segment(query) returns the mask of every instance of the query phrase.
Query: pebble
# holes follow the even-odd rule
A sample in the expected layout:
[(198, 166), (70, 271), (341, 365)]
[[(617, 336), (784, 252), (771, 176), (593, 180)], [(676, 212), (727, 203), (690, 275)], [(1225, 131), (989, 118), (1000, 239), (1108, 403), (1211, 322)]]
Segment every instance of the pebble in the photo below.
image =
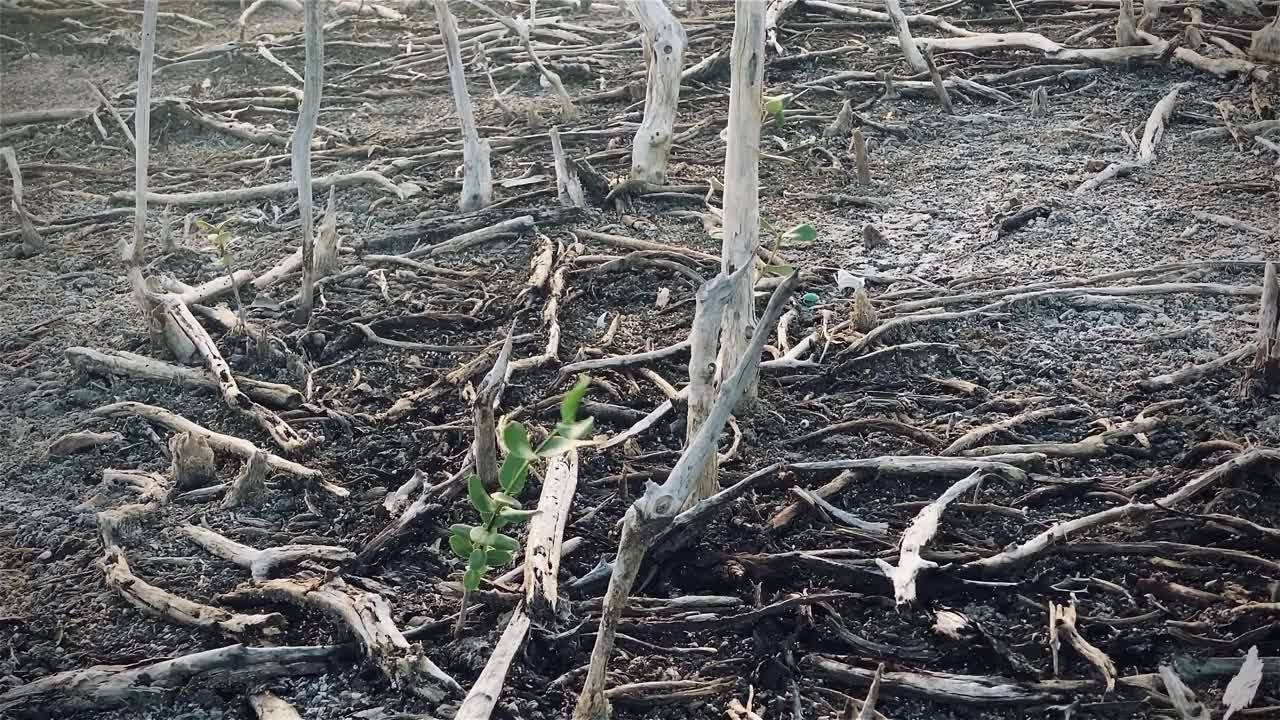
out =
[(36, 560), (39, 562), (47, 562), (53, 558), (53, 551), (49, 549), (45, 549), (41, 554), (37, 556)]

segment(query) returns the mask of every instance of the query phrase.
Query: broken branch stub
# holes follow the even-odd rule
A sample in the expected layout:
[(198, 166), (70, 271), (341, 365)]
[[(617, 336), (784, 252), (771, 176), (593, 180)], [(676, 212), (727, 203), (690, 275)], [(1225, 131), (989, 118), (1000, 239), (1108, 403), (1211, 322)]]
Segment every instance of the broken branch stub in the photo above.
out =
[(448, 64), (450, 84), (463, 137), (463, 186), (458, 206), (464, 213), (485, 208), (491, 204), (492, 184), (489, 143), (479, 136), (466, 83), (457, 26), (447, 0), (434, 0), (434, 6)]
[(1276, 263), (1268, 262), (1265, 267), (1258, 320), (1253, 362), (1246, 372), (1242, 389), (1245, 394), (1255, 397), (1262, 397), (1280, 390), (1280, 275)]
[(662, 0), (629, 0), (628, 5), (642, 27), (649, 60), (647, 85), (643, 119), (633, 142), (632, 161), (630, 177), (634, 181), (659, 185), (664, 184), (678, 106), (684, 52), (687, 44), (684, 28)]
[(321, 3), (317, 0), (309, 0), (303, 3), (305, 56), (304, 89), (292, 142), (292, 174), (297, 187), (301, 227), (302, 273), (301, 301), (298, 310), (299, 323), (306, 325), (310, 320), (314, 302), (314, 289), (316, 277), (312, 190), (311, 145), (318, 120), (323, 86), (323, 71), (324, 67), (322, 27), (323, 23)]
[[(708, 416), (715, 400), (718, 387), (716, 353), (724, 309), (732, 291), (734, 278), (719, 273), (697, 291), (694, 321), (690, 333), (690, 353), (686, 442), (692, 442)], [(719, 489), (717, 456), (709, 456), (695, 484), (694, 491), (685, 503), (686, 508), (716, 493)]]

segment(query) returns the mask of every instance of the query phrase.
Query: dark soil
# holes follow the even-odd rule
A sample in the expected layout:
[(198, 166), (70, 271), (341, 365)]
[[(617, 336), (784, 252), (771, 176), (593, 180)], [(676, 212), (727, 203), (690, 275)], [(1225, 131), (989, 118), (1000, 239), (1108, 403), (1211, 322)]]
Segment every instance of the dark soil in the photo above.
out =
[[(872, 121), (905, 129), (904, 138), (867, 126), (874, 184), (858, 187), (844, 138), (822, 134), (845, 98), (820, 89), (798, 95), (785, 125), (764, 129), (761, 212), (775, 228), (813, 223), (818, 242), (779, 251), (805, 272), (819, 307), (799, 309), (791, 340), (811, 332), (824, 308), (844, 317), (836, 269), (864, 276), (885, 320), (893, 303), (1178, 262), (1277, 258), (1276, 156), (1248, 139), (1193, 142), (1192, 131), (1257, 120), (1254, 97), (1280, 103), (1274, 88), (1170, 65), (1134, 64), (1048, 84), (1049, 116), (1029, 116), (1030, 87), (999, 83), (1016, 105), (961, 96), (951, 117), (929, 95), (879, 101), (860, 112)], [(1192, 384), (1148, 396), (1136, 382), (1225, 354), (1252, 338), (1257, 297), (1176, 293), (1133, 297), (1078, 296), (1017, 305), (995, 316), (911, 325), (886, 341), (948, 343), (941, 353), (904, 353), (840, 372), (837, 340), (818, 369), (766, 373), (757, 411), (740, 419), (741, 450), (721, 471), (726, 484), (774, 462), (936, 453), (939, 449), (884, 430), (844, 433), (801, 445), (787, 441), (844, 419), (886, 416), (950, 441), (969, 429), (1039, 406), (1082, 405), (1086, 416), (1019, 427), (984, 443), (1076, 442), (1161, 400), (1186, 399), (1141, 443), (1129, 437), (1095, 459), (1049, 459), (1028, 483), (989, 480), (974, 501), (1026, 510), (1022, 515), (950, 509), (930, 547), (943, 560), (987, 556), (1065, 520), (1127, 501), (1117, 490), (1150, 479), (1134, 498), (1158, 498), (1226, 456), (1175, 466), (1193, 444), (1219, 438), (1250, 446), (1280, 446), (1280, 398), (1241, 399), (1241, 363)], [(117, 243), (132, 230), (128, 216), (76, 221), (112, 206), (110, 194), (133, 189), (132, 152), (108, 113), (99, 111), (105, 140), (91, 119), (37, 125), (31, 134), (0, 127), (23, 167), (26, 201), (50, 245), (44, 253), (0, 264), (0, 683), (8, 687), (95, 664), (130, 664), (224, 646), (232, 640), (143, 614), (103, 585), (95, 512), (134, 500), (100, 487), (103, 468), (168, 469), (155, 437), (141, 419), (97, 421), (88, 411), (122, 399), (157, 404), (209, 428), (269, 446), (271, 439), (210, 393), (136, 380), (78, 376), (62, 354), (71, 345), (155, 354), (119, 263)], [(827, 718), (844, 703), (823, 687), (861, 698), (867, 689), (807, 673), (800, 660), (816, 652), (862, 667), (1018, 677), (1009, 655), (1051, 677), (1045, 605), (1075, 597), (1086, 637), (1114, 659), (1121, 676), (1149, 673), (1178, 658), (1243, 655), (1232, 640), (1249, 631), (1262, 656), (1280, 655), (1276, 618), (1155, 597), (1148, 588), (1170, 581), (1242, 602), (1274, 600), (1277, 577), (1256, 565), (1166, 554), (1116, 554), (1067, 545), (992, 587), (962, 583), (945, 570), (923, 579), (921, 605), (894, 611), (890, 586), (867, 559), (839, 578), (797, 564), (766, 571), (756, 555), (847, 548), (869, 555), (893, 549), (810, 513), (784, 533), (768, 533), (764, 523), (793, 499), (791, 484), (815, 487), (833, 476), (785, 471), (723, 512), (691, 547), (635, 592), (642, 596), (736, 595), (745, 610), (802, 593), (856, 592), (830, 605), (851, 632), (900, 650), (877, 658), (842, 641), (818, 605), (741, 627), (676, 632), (629, 622), (612, 661), (613, 682), (733, 678), (732, 692), (666, 706), (616, 703), (614, 718), (718, 718), (751, 687), (764, 718), (790, 718), (795, 691), (805, 718)], [(242, 570), (200, 551), (177, 528), (199, 522), (249, 546), (319, 542), (359, 549), (391, 520), (381, 501), (419, 469), (434, 484), (457, 471), (470, 447), (469, 401), (458, 387), (391, 424), (374, 419), (403, 393), (425, 387), (475, 354), (401, 350), (365, 341), (351, 323), (383, 320), (387, 338), (450, 345), (491, 344), (515, 318), (520, 332), (540, 333), (515, 356), (535, 355), (545, 343), (541, 294), (519, 299), (538, 238), (530, 235), (437, 260), (444, 267), (483, 271), (483, 281), (459, 290), (393, 264), (328, 285), (309, 332), (290, 321), (297, 278), (245, 299), (251, 321), (267, 327), (313, 370), (312, 403), (333, 412), (294, 421), (326, 440), (297, 459), (352, 492), (345, 500), (316, 493), (279, 474), (261, 505), (229, 513), (213, 502), (172, 504), (125, 538), (133, 572), (158, 586), (206, 604), (250, 579)], [(397, 20), (349, 19), (327, 32), (327, 80), (316, 175), (374, 169), (423, 191), (402, 201), (360, 185), (337, 190), (338, 226), (353, 267), (366, 252), (397, 253), (446, 238), (410, 224), (456, 216), (456, 159), (429, 155), (459, 142), (443, 64), (342, 79), (349, 70), (398, 55), (436, 31), (426, 5)], [(121, 11), (68, 1), (72, 11), (0, 10), (0, 113), (95, 105), (90, 79), (130, 118), (139, 18)], [(622, 317), (609, 352), (631, 353), (683, 340), (693, 312), (693, 285), (672, 272), (574, 273), (560, 313), (562, 363), (597, 345), (609, 321)], [(616, 551), (622, 473), (631, 499), (674, 464), (684, 433), (671, 414), (632, 448), (585, 452), (568, 535), (586, 540), (561, 566), (564, 587)], [(159, 193), (232, 188), (288, 180), (286, 148), (251, 144), (158, 108), (153, 114), (150, 183)], [(300, 18), (270, 7), (254, 17), (238, 50), (158, 73), (154, 97), (224, 101), (234, 111), (297, 82), (257, 53), (255, 41), (301, 72)], [(1241, 472), (1179, 512), (1097, 529), (1081, 542), (1177, 542), (1239, 550), (1280, 562), (1280, 547), (1195, 518), (1206, 509), (1280, 528), (1277, 475)], [(389, 586), (394, 619), (404, 630), (450, 618), (458, 601), (439, 587), (461, 573), (442, 537), (470, 512), (464, 500), (425, 519), (369, 567), (347, 570)], [(587, 662), (597, 618), (581, 604), (604, 593), (599, 583), (571, 594), (574, 609), (561, 628), (539, 628), (509, 676), (496, 718), (568, 718), (582, 680), (553, 681)], [(583, 116), (565, 127), (567, 149), (613, 179), (624, 177), (642, 102), (586, 99), (641, 76), (644, 61), (637, 43), (562, 70)], [(496, 181), (553, 169), (544, 131), (557, 109), (522, 55), (488, 52), (517, 117), (505, 119), (477, 71), (468, 76), (484, 135), (530, 139), (493, 153)], [(791, 53), (860, 44), (864, 49), (767, 67), (767, 94), (800, 93), (802, 83), (845, 70), (906, 69), (885, 27), (796, 11), (780, 37)], [(435, 706), (391, 686), (373, 666), (346, 660), (323, 675), (272, 680), (268, 686), (309, 718), (451, 717), (453, 705)], [(585, 227), (719, 253), (694, 214), (705, 207), (696, 198), (637, 198), (627, 213), (601, 201), (578, 220), (539, 227), (553, 241), (568, 244)], [(286, 194), (256, 204), (190, 209), (214, 223), (233, 216), (235, 264), (262, 273), (298, 245), (296, 199)], [(684, 87), (679, 124), (709, 123), (673, 151), (670, 184), (689, 186), (722, 176), (726, 73)], [(250, 719), (246, 686), (200, 686), (134, 707), (93, 712), (29, 709), (35, 717)], [(882, 476), (863, 479), (831, 502), (865, 519), (889, 523), (894, 537), (950, 479)], [(169, 59), (237, 38), (238, 5), (224, 1), (163, 4), (213, 27), (162, 18), (157, 51)], [(429, 655), (466, 687), (475, 679), (504, 623), (500, 609), (477, 607), (462, 641), (451, 641), (446, 622), (423, 638)], [(1179, 82), (1188, 82), (1153, 165), (1082, 196), (1072, 193), (1101, 160), (1127, 159), (1154, 104)], [(180, 249), (160, 255), (161, 209), (152, 208), (148, 272), (196, 285), (223, 272), (198, 235), (182, 240), (183, 208), (171, 211)], [(885, 686), (879, 708), (890, 719), (1059, 717), (1043, 707), (984, 708), (913, 698)], [(943, 72), (971, 78), (1049, 62), (1037, 52), (937, 53)], [(603, 371), (587, 398), (648, 412), (664, 398), (643, 375)], [(1080, 712), (1107, 717), (1173, 717), (1158, 701), (1127, 688), (1108, 698), (1100, 686), (1078, 695)], [(688, 20), (688, 65), (730, 44), (731, 4), (707, 1), (709, 16)], [(1110, 284), (1193, 282), (1258, 285), (1262, 266), (1246, 263), (1151, 274)], [(290, 625), (271, 644), (325, 644), (350, 639), (332, 619), (281, 605)], [(504, 206), (479, 216), (477, 227), (555, 204), (554, 180), (495, 191)], [(1008, 647), (1008, 655), (932, 633), (933, 610), (960, 609)], [(500, 405), (506, 413), (567, 389), (554, 366), (515, 375)], [(1053, 3), (1019, 3), (1028, 28), (1060, 41), (1109, 14), (1059, 20)], [(296, 371), (251, 361), (241, 338), (219, 336), (221, 351), (247, 375), (302, 386)], [(47, 455), (52, 440), (78, 429), (122, 432), (122, 441), (67, 458)], [(561, 12), (603, 44), (635, 37), (624, 14)], [(972, 30), (1016, 30), (1007, 10), (951, 6), (939, 12)], [(295, 111), (255, 108), (237, 119), (290, 135)], [(793, 193), (871, 195), (889, 209), (845, 208)], [(1251, 717), (1280, 717), (1280, 685), (1269, 675)], [(1021, 501), (1033, 488), (1062, 479), (1096, 481), (1082, 490)], [(5, 181), (0, 249), (20, 242)], [(1230, 217), (1271, 232), (1264, 236), (1195, 219), (1194, 210)], [(1064, 648), (1061, 678), (1096, 679), (1088, 663)], [(1041, 206), (1040, 216), (1006, 234), (994, 231), (1006, 216)], [(687, 376), (686, 356), (650, 365), (672, 383)], [(1191, 684), (1215, 711), (1226, 677)], [(426, 311), (469, 314), (470, 322), (395, 320)], [(1184, 25), (1172, 11), (1153, 30), (1171, 39)], [(462, 28), (490, 22), (471, 8), (457, 8)], [(1200, 643), (1170, 631), (1169, 621), (1193, 622)], [(219, 477), (233, 479), (241, 461), (219, 454)], [(843, 91), (857, 106), (881, 93), (861, 86)], [(882, 247), (863, 248), (865, 223), (885, 234)], [(970, 395), (939, 384), (938, 377), (976, 383)], [(599, 418), (599, 431), (612, 436), (629, 424)], [(1165, 611), (1137, 625), (1104, 621)], [(1109, 44), (1109, 23), (1082, 44)], [(1212, 20), (1253, 30), (1262, 21)], [(670, 306), (654, 307), (662, 287), (670, 288)], [(619, 254), (587, 241), (585, 253)]]

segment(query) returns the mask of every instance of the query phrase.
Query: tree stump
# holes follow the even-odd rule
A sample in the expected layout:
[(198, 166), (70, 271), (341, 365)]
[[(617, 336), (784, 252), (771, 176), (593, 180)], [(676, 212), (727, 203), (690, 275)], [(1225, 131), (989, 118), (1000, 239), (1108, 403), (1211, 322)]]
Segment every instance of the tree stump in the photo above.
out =
[(169, 446), (172, 457), (172, 468), (175, 491), (180, 492), (200, 488), (213, 484), (216, 480), (213, 452), (206, 438), (196, 433), (183, 432), (175, 435), (169, 440)]
[(1242, 388), (1245, 396), (1259, 397), (1280, 392), (1280, 280), (1275, 262), (1268, 262), (1265, 267), (1258, 321), (1257, 338), (1253, 363), (1246, 372)]

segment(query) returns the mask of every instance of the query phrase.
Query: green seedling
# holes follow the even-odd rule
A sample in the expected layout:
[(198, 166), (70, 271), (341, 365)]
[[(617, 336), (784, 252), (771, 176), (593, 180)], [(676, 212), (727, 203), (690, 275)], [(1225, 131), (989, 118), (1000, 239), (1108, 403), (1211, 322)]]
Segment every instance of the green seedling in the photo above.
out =
[[(761, 217), (760, 223), (762, 232), (773, 236), (769, 258), (776, 258), (779, 248), (785, 243), (789, 245), (809, 245), (817, 239), (817, 230), (813, 225), (807, 223), (798, 225), (785, 232), (781, 231)], [(796, 268), (792, 265), (778, 264), (768, 264), (763, 267), (761, 272), (762, 276), (785, 276), (795, 272)]]
[(786, 110), (787, 105), (795, 96), (791, 94), (785, 94), (777, 96), (762, 96), (762, 121), (771, 118), (778, 129), (784, 127)]
[(477, 525), (455, 524), (449, 530), (449, 544), (454, 553), (467, 563), (463, 578), (463, 597), (455, 630), (456, 636), (464, 624), (470, 594), (479, 589), (482, 579), (489, 570), (509, 565), (520, 548), (517, 540), (500, 532), (506, 525), (527, 522), (537, 511), (523, 509), (518, 497), (526, 486), (529, 469), (534, 462), (562, 455), (584, 444), (593, 427), (593, 418), (577, 419), (577, 413), (590, 381), (588, 376), (582, 374), (572, 389), (565, 394), (560, 404), (560, 419), (551, 433), (535, 448), (531, 445), (525, 427), (517, 422), (510, 422), (503, 428), (502, 435), (507, 454), (499, 470), (499, 490), (490, 493), (486, 488), (478, 475), (469, 476), (467, 487), (469, 501), (481, 520)]
[(199, 230), (204, 233), (207, 241), (214, 250), (219, 264), (223, 267), (231, 284), (236, 305), (240, 329), (247, 328), (243, 307), (238, 288), (234, 280), (234, 259), (231, 249), (231, 245), (237, 238), (227, 230), (226, 225), (234, 219), (229, 217), (214, 226), (202, 219), (198, 218), (194, 221)]

